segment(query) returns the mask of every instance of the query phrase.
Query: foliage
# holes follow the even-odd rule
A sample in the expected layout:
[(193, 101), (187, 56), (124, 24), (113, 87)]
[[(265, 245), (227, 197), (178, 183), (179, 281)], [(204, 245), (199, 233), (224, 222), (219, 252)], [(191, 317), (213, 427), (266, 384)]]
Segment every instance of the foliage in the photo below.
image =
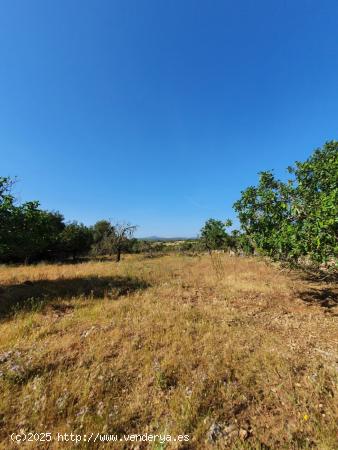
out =
[(229, 219), (225, 223), (219, 220), (213, 219), (209, 219), (201, 230), (201, 240), (203, 244), (208, 251), (225, 248), (228, 242), (228, 235), (226, 231), (226, 227), (233, 225)]
[(59, 233), (63, 230), (64, 226), (62, 215), (56, 212), (50, 212), (39, 209), (39, 202), (33, 201), (27, 202), (20, 205), (16, 205), (14, 197), (11, 192), (14, 181), (7, 177), (2, 177), (0, 180), (0, 260), (5, 262), (8, 261), (30, 261), (49, 257), (56, 249)]
[(46, 211), (40, 208), (39, 202), (33, 201), (17, 204), (12, 191), (14, 180), (8, 177), (0, 177), (0, 262), (31, 262), (46, 259), (62, 259), (70, 256), (75, 258), (88, 252), (93, 244), (93, 253), (99, 255), (109, 255), (116, 254), (118, 262), (122, 251), (130, 250), (132, 236), (136, 227), (129, 224), (118, 223), (114, 224), (105, 220), (98, 221), (91, 229), (77, 222), (65, 224), (63, 216), (57, 212)]
[(13, 180), (8, 177), (0, 177), (0, 259), (2, 259), (8, 254), (10, 247), (9, 241), (11, 237), (12, 223), (13, 219), (12, 218), (14, 211), (14, 198), (11, 193), (11, 189), (13, 184)]
[(332, 141), (325, 144), (323, 149), (317, 149), (307, 161), (303, 162), (296, 162), (296, 166), (289, 171), (295, 175), (297, 182), (295, 190), (295, 200), (293, 203), (293, 213), (299, 225), (298, 236), (297, 236), (301, 243), (301, 250), (302, 254), (309, 254), (313, 260), (324, 261), (333, 256), (338, 257), (338, 141)]
[(97, 222), (96, 222), (92, 229), (93, 240), (94, 244), (95, 244), (103, 240), (113, 232), (113, 227), (111, 223), (109, 221), (105, 220), (101, 220)]
[(276, 179), (272, 172), (268, 171), (260, 173), (258, 186), (252, 186), (243, 191), (240, 199), (233, 205), (238, 214), (242, 229), (250, 244), (259, 251), (277, 260), (296, 261), (305, 256), (314, 261), (323, 262), (332, 257), (337, 257), (338, 251), (337, 243), (338, 207), (338, 141), (332, 141), (325, 144), (322, 149), (318, 149), (304, 162), (296, 162), (294, 167), (289, 167), (289, 173), (295, 177), (285, 182)]
[(137, 227), (128, 223), (115, 223), (113, 226), (113, 238), (112, 242), (114, 251), (116, 254), (116, 262), (120, 262), (121, 253), (127, 249), (130, 240), (133, 236), (134, 232), (135, 232)]
[(156, 253), (157, 254), (161, 253), (168, 250), (168, 246), (167, 246), (162, 242), (156, 242), (134, 238), (128, 240), (125, 247), (125, 251), (132, 253), (136, 253), (138, 254), (142, 253), (151, 256)]
[(181, 243), (178, 247), (179, 252), (188, 254), (193, 255), (197, 254), (204, 251), (205, 249), (205, 245), (200, 238), (196, 240), (187, 240)]
[(67, 256), (70, 255), (75, 259), (79, 254), (87, 253), (90, 249), (91, 245), (93, 241), (93, 236), (92, 232), (89, 228), (82, 224), (75, 221), (74, 222), (67, 224), (61, 233), (59, 243), (61, 252), (64, 252)]
[(93, 242), (92, 253), (95, 255), (116, 255), (116, 261), (119, 262), (122, 252), (128, 250), (130, 246), (130, 241), (137, 227), (127, 223), (118, 223), (113, 224), (109, 221), (103, 220), (98, 222), (94, 225), (92, 230), (93, 236)]

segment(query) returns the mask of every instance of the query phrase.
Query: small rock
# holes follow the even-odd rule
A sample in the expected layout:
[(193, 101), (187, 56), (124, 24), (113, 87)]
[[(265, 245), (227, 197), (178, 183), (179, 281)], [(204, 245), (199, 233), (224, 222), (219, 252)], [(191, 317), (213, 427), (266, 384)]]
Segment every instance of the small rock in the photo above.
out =
[(243, 440), (245, 440), (248, 436), (248, 431), (244, 429), (240, 429), (239, 432), (239, 437)]
[(0, 355), (0, 364), (4, 363), (5, 362), (10, 358), (13, 353), (12, 351), (7, 351), (9, 352), (5, 352), (1, 354)]
[(233, 439), (238, 436), (239, 432), (237, 427), (235, 424), (231, 424), (227, 426), (225, 426), (219, 423), (213, 423), (210, 428), (208, 434), (208, 438), (209, 442), (214, 442), (219, 439), (222, 438), (226, 440), (227, 441)]
[(192, 389), (188, 387), (186, 387), (185, 392), (188, 397), (190, 397), (192, 394)]
[(208, 440), (211, 442), (215, 442), (219, 437), (223, 435), (223, 430), (220, 424), (214, 423), (213, 423), (209, 429), (208, 434)]

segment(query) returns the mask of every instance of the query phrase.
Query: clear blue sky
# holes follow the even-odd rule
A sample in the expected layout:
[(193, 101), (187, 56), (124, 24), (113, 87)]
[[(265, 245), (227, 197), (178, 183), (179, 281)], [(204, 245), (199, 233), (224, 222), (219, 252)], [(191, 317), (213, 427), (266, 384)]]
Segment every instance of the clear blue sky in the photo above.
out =
[(305, 159), (312, 150), (338, 135), (338, 0), (221, 0), (204, 1), (194, 0), (38, 0), (2, 0), (0, 6), (0, 175), (18, 176), (17, 194), (21, 200), (39, 199), (45, 209), (60, 210), (68, 220), (78, 220), (90, 225), (100, 218), (123, 219), (139, 225), (138, 235), (195, 236), (206, 219), (234, 217), (232, 206), (242, 189), (256, 182), (258, 170), (275, 169), (277, 175), (284, 176), (284, 169), (295, 160)]

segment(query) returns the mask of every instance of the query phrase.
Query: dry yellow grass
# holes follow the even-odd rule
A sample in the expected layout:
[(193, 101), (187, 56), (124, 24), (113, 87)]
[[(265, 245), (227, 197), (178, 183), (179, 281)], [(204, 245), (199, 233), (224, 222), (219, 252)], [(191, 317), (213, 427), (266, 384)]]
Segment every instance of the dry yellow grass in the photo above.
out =
[(25, 448), (148, 448), (316, 449), (332, 450), (338, 447), (338, 408), (337, 395), (338, 373), (338, 318), (335, 312), (335, 285), (321, 285), (301, 279), (297, 274), (283, 272), (256, 259), (232, 258), (223, 255), (188, 257), (171, 255), (159, 258), (126, 257), (120, 264), (109, 262), (94, 262), (72, 265), (43, 265), (0, 268), (1, 301), (0, 346), (0, 419), (2, 448), (15, 448), (8, 436), (14, 432), (106, 433), (122, 435), (129, 433), (160, 433), (189, 436), (189, 442), (168, 444), (134, 443), (105, 444), (81, 442), (77, 446), (58, 442), (25, 444)]

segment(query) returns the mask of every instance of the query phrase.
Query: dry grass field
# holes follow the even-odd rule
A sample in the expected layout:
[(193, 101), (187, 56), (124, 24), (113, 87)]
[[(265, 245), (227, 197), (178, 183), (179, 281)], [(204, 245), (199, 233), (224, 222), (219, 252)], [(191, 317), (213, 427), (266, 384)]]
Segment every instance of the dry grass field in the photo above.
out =
[(101, 443), (97, 442), (63, 443), (55, 441), (25, 443), (21, 448), (89, 448), (274, 449), (309, 449), (332, 450), (338, 448), (338, 309), (335, 286), (308, 280), (296, 273), (283, 271), (256, 259), (234, 258), (223, 255), (189, 257), (172, 255), (153, 259), (128, 255), (118, 264), (111, 262), (91, 262), (79, 264), (0, 267), (0, 440), (4, 449), (17, 448), (9, 439), (10, 433), (37, 432), (93, 434), (144, 434), (189, 435), (189, 441), (166, 444), (138, 442)]

